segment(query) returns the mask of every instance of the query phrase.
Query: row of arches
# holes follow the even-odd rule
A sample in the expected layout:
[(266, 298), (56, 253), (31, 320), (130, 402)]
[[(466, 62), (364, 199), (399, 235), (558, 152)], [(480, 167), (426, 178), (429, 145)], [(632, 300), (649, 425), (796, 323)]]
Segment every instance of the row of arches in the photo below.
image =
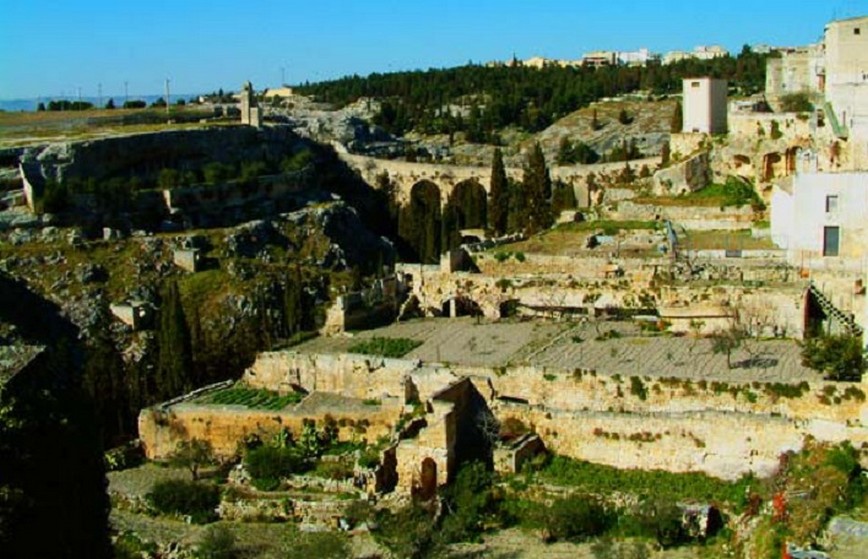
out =
[(441, 190), (434, 182), (427, 180), (419, 181), (411, 187), (409, 202), (398, 212), (398, 235), (404, 243), (409, 253), (408, 257), (423, 263), (437, 263), (442, 252), (460, 245), (461, 241), (460, 231), (465, 229), (486, 228), (488, 220), (488, 202), (486, 190), (476, 179), (469, 179), (459, 183), (454, 187), (445, 204), (441, 204)]

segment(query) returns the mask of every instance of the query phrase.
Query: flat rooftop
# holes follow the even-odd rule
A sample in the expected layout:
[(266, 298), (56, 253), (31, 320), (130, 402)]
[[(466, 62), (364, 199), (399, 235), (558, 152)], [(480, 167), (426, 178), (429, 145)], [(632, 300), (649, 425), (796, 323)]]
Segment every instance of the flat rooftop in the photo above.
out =
[(799, 382), (822, 379), (819, 373), (801, 365), (800, 349), (795, 339), (748, 340), (731, 355), (732, 368), (727, 367), (726, 355), (713, 353), (710, 339), (643, 332), (632, 322), (594, 320), (566, 322), (531, 320), (477, 321), (472, 318), (431, 318), (408, 321), (372, 330), (333, 337), (320, 337), (296, 346), (294, 350), (307, 353), (345, 353), (358, 341), (375, 337), (408, 338), (424, 342), (404, 358), (458, 365), (495, 367), (511, 365), (530, 365), (568, 370), (579, 368), (598, 370), (601, 374), (629, 376), (671, 377), (738, 382)]

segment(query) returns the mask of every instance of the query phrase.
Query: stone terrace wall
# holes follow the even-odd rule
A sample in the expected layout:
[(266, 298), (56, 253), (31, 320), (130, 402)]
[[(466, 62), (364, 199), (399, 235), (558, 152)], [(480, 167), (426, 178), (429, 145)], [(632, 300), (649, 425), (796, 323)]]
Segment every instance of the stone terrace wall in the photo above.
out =
[(618, 203), (618, 207), (611, 217), (620, 220), (641, 220), (668, 219), (677, 225), (689, 230), (701, 231), (712, 230), (732, 230), (749, 229), (755, 217), (753, 210), (748, 204), (740, 208), (730, 207), (724, 208), (693, 206), (657, 206), (650, 204), (639, 204), (628, 200)]
[[(400, 394), (406, 390), (407, 377), (418, 387), (422, 401), (431, 397), (436, 391), (462, 377), (470, 378), (501, 419), (512, 415), (533, 426), (551, 449), (568, 456), (626, 468), (656, 468), (674, 471), (702, 471), (722, 478), (734, 478), (749, 472), (768, 473), (775, 468), (780, 453), (800, 448), (805, 435), (825, 441), (851, 440), (856, 447), (868, 442), (868, 405), (853, 396), (834, 404), (835, 395), (840, 399), (847, 388), (865, 390), (865, 384), (811, 382), (800, 397), (784, 397), (774, 386), (643, 378), (641, 391), (633, 387), (634, 380), (595, 373), (524, 367), (500, 368), (423, 366), (419, 361), (374, 359), (358, 355), (307, 355), (274, 352), (262, 355), (245, 376), (248, 382), (279, 389), (295, 382), (314, 383), (323, 390), (327, 386), (346, 395)], [(835, 386), (835, 394), (822, 401), (828, 386)]]
[(301, 432), (303, 420), (308, 418), (317, 421), (318, 426), (329, 415), (337, 421), (340, 427), (339, 436), (340, 440), (350, 440), (353, 436), (353, 426), (363, 419), (368, 422), (364, 433), (354, 436), (372, 441), (390, 432), (401, 411), (401, 406), (394, 402), (378, 406), (356, 406), (346, 409), (338, 407), (327, 409), (289, 409), (280, 411), (232, 408), (224, 406), (183, 403), (165, 408), (156, 407), (143, 410), (138, 417), (139, 436), (149, 459), (166, 459), (176, 448), (179, 442), (195, 438), (210, 441), (217, 457), (228, 458), (235, 454), (239, 442), (249, 435), (255, 434), (265, 439), (284, 429), (288, 429), (296, 436)]

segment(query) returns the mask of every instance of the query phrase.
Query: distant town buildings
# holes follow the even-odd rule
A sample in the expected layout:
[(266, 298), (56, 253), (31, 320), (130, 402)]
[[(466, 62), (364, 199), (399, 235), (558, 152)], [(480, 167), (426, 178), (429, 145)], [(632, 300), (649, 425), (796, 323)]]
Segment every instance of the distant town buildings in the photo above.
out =
[(729, 52), (721, 46), (714, 45), (712, 46), (696, 46), (693, 51), (671, 51), (665, 54), (662, 58), (662, 63), (666, 65), (689, 59), (704, 60), (710, 60), (723, 57), (728, 56)]
[[(513, 60), (507, 63), (495, 61), (489, 62), (487, 66), (513, 65), (519, 63), (525, 67), (540, 68), (547, 66), (574, 67), (587, 67), (596, 68), (614, 66), (644, 66), (655, 63), (669, 64), (688, 59), (709, 60), (730, 55), (728, 51), (722, 47), (716, 46), (698, 46), (692, 51), (672, 51), (663, 55), (651, 52), (648, 48), (642, 48), (632, 51), (624, 51), (602, 50), (587, 52), (579, 59), (574, 60), (558, 59), (551, 59), (539, 56), (535, 56), (522, 61)], [(766, 52), (770, 52), (773, 48), (766, 45), (759, 45)]]

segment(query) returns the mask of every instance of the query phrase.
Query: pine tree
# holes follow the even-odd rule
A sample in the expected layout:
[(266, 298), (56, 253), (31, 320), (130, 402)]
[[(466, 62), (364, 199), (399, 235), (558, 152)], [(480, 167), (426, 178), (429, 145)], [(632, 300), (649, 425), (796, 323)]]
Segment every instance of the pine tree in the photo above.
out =
[(541, 146), (536, 142), (529, 155), (524, 171), (523, 181), (527, 205), (527, 229), (529, 233), (535, 233), (549, 228), (553, 222), (553, 218), (550, 201), (552, 192), (551, 181)]
[(177, 396), (192, 388), (192, 378), (191, 345), (189, 333), (177, 283), (172, 281), (165, 289), (162, 295), (162, 302), (160, 310), (158, 339), (159, 347), (159, 353), (157, 371), (157, 392), (162, 399)]
[(509, 187), (501, 150), (497, 148), (494, 153), (492, 165), (489, 199), (489, 212), (490, 226), (498, 236), (506, 232), (508, 217), (510, 209), (509, 198)]
[(672, 117), (671, 122), (670, 129), (672, 133), (681, 133), (683, 129), (683, 113), (682, 106), (680, 102), (676, 102), (675, 108)]

